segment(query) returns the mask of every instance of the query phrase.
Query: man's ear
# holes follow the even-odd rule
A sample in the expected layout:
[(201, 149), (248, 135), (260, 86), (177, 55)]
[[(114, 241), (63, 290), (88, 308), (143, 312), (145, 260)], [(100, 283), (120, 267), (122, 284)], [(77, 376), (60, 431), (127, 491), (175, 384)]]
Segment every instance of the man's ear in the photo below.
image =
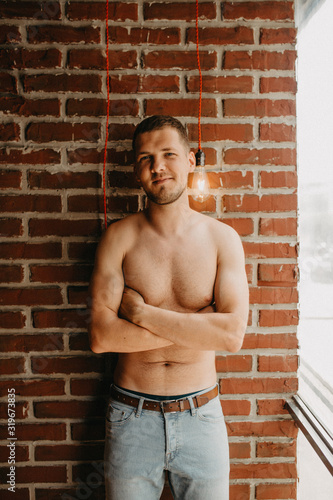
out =
[(190, 150), (189, 157), (189, 164), (190, 168), (189, 171), (192, 172), (195, 170), (196, 165), (196, 161), (195, 154), (191, 151)]

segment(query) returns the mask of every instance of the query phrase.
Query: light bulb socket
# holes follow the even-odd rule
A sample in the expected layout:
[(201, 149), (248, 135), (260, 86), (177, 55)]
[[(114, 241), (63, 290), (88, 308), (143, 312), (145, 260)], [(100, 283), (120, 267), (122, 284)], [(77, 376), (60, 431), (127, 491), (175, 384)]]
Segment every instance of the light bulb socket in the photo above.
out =
[(199, 149), (195, 154), (196, 162), (196, 166), (205, 166), (205, 154), (203, 150)]

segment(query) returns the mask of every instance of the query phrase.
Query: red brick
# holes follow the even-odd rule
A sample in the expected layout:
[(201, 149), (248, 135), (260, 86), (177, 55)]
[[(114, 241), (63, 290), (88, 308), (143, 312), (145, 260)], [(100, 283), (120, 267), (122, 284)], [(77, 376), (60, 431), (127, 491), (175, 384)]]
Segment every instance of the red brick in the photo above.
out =
[(15, 170), (0, 170), (0, 189), (8, 189), (6, 188), (21, 189), (22, 172)]
[(296, 51), (292, 50), (286, 50), (282, 52), (272, 52), (263, 50), (261, 51), (226, 51), (223, 63), (223, 69), (241, 69), (258, 70), (262, 71), (267, 70), (295, 70)]
[(215, 359), (216, 367), (216, 372), (248, 372), (252, 370), (252, 355), (229, 355), (225, 356), (217, 355)]
[(58, 99), (26, 99), (22, 96), (5, 96), (0, 98), (0, 110), (7, 114), (13, 115), (24, 116), (47, 116), (45, 115), (60, 116), (60, 104)]
[(295, 94), (297, 90), (297, 86), (296, 79), (292, 77), (261, 77), (260, 80), (260, 93), (281, 92), (286, 92)]
[(108, 172), (108, 176), (107, 176), (109, 183), (110, 187), (114, 188), (116, 187), (120, 188), (124, 188), (139, 189), (140, 185), (136, 179), (134, 171), (129, 171), (131, 172), (125, 171), (113, 170)]
[(52, 401), (36, 402), (34, 403), (35, 415), (38, 418), (76, 418), (83, 419), (95, 417), (103, 417), (105, 413), (105, 404), (103, 400), (96, 400), (91, 401), (75, 400), (71, 399), (70, 401)]
[(291, 442), (263, 442), (257, 443), (256, 448), (256, 456), (261, 458), (266, 457), (264, 458), (273, 457), (296, 457), (296, 443), (294, 440)]
[(22, 312), (18, 311), (4, 311), (0, 312), (0, 328), (7, 329), (20, 329), (24, 327), (25, 325), (25, 316)]
[(16, 335), (10, 334), (12, 335), (0, 335), (0, 348), (1, 352), (20, 352), (49, 351), (63, 351), (64, 345), (63, 336), (60, 334), (32, 334)]
[(271, 437), (296, 438), (298, 430), (294, 421), (290, 420), (278, 420), (270, 421), (264, 420), (266, 421), (259, 421), (251, 422), (247, 421), (231, 422), (227, 422), (227, 428), (229, 437), (234, 437), (238, 436), (245, 437), (252, 436), (265, 437), (269, 436)]
[(62, 304), (62, 297), (60, 289), (54, 288), (45, 289), (43, 288), (34, 288), (31, 287), (27, 288), (0, 288), (0, 305), (25, 305), (29, 306), (38, 305), (43, 305)]
[(283, 399), (258, 399), (257, 402), (257, 414), (260, 415), (282, 415), (290, 413), (285, 408), (285, 400)]
[[(15, 487), (15, 500), (30, 500), (30, 493), (28, 489), (26, 488), (19, 488)], [(12, 498), (12, 491), (8, 490), (2, 490), (2, 500), (11, 500)]]
[(265, 123), (267, 124), (260, 124), (259, 129), (259, 134), (261, 142), (262, 141), (287, 142), (291, 141), (296, 142), (296, 129), (294, 126), (283, 124)]
[(81, 379), (71, 380), (71, 394), (78, 396), (89, 396), (93, 397), (97, 394), (106, 394), (110, 391), (108, 385), (105, 380), (101, 380), (96, 378), (85, 379), (79, 378)]
[(296, 372), (298, 368), (298, 355), (278, 356), (267, 356), (259, 355), (258, 358), (258, 372)]
[(248, 258), (297, 258), (297, 252), (295, 244), (287, 243), (276, 243), (254, 242), (244, 241), (243, 245), (245, 253)]
[[(163, 101), (159, 99), (148, 99), (145, 103), (145, 114), (148, 116), (158, 114), (169, 114), (173, 116), (198, 116), (198, 101), (195, 99), (183, 99), (170, 99)], [(202, 99), (202, 116), (207, 117), (217, 117), (217, 105), (215, 99)]]
[[(71, 351), (78, 351), (76, 350), (82, 351), (82, 350), (86, 352), (88, 351), (90, 352), (89, 340), (88, 335), (87, 333), (77, 333), (79, 334), (72, 333), (70, 336), (69, 342), (69, 346)], [(81, 386), (81, 391), (84, 390)], [(93, 384), (95, 383), (94, 381)]]
[(296, 116), (296, 101), (284, 99), (280, 100), (258, 99), (226, 99), (224, 102), (224, 116), (228, 117), (245, 116), (250, 116), (263, 117), (267, 116), (271, 117), (290, 116)]
[[(44, 440), (57, 441), (66, 439), (66, 423), (56, 423), (48, 424), (37, 422), (39, 423), (32, 423), (16, 424), (15, 434), (17, 438), (20, 442), (31, 441)], [(5, 425), (0, 430), (0, 435), (2, 439), (6, 439), (8, 435), (8, 429)]]
[(253, 219), (249, 218), (224, 218), (223, 220), (219, 219), (222, 222), (230, 226), (237, 231), (237, 233), (241, 236), (247, 236), (253, 234), (254, 228), (254, 224)]
[[(88, 195), (74, 195), (68, 197), (68, 210), (74, 212), (99, 212), (103, 212), (103, 201), (102, 196)], [(107, 199), (107, 212), (120, 212), (129, 213), (138, 211), (138, 198), (137, 194), (132, 196), (109, 196)]]
[(104, 366), (104, 357), (88, 356), (61, 356), (57, 355), (57, 357), (31, 357), (31, 367), (33, 373), (43, 374), (62, 373), (70, 374), (75, 373), (103, 372)]
[(284, 285), (290, 286), (290, 284), (297, 284), (297, 266), (294, 264), (268, 264), (260, 263), (258, 266), (258, 285), (263, 286), (286, 286)]
[[(72, 69), (98, 69), (102, 70), (106, 68), (106, 57), (101, 49), (77, 49), (68, 51), (68, 67)], [(110, 70), (121, 69), (132, 69), (137, 68), (137, 52), (133, 50), (129, 51), (122, 50), (124, 51), (109, 51), (109, 66)]]
[(10, 122), (12, 123), (8, 123), (0, 124), (0, 141), (5, 142), (20, 141), (20, 136), (21, 134), (19, 125), (16, 123)]
[[(234, 44), (238, 45), (243, 44), (253, 44), (254, 40), (253, 29), (243, 26), (238, 26), (230, 28), (227, 27), (223, 28), (211, 28), (207, 27), (199, 29), (199, 39), (200, 45), (230, 45)], [(196, 28), (189, 28), (187, 31), (187, 43), (196, 43)]]
[(28, 183), (31, 188), (44, 189), (82, 189), (99, 187), (101, 182), (101, 177), (99, 173), (94, 171), (86, 172), (58, 171), (60, 172), (54, 174), (49, 172), (39, 171), (29, 171), (28, 176)]
[(15, 76), (10, 75), (9, 73), (1, 72), (0, 73), (0, 92), (7, 92), (16, 93), (17, 91), (17, 82)]
[(61, 13), (61, 8), (58, 1), (48, 1), (28, 1), (6, 2), (2, 2), (0, 5), (0, 17), (5, 18), (19, 19), (56, 20), (60, 19)]
[(61, 68), (62, 55), (60, 51), (56, 49), (38, 50), (28, 50), (21, 48), (16, 48), (14, 49), (4, 49), (0, 50), (0, 67), (6, 69), (30, 69), (53, 68)]
[(279, 28), (275, 29), (265, 28), (260, 29), (260, 44), (296, 44), (297, 28)]
[(214, 172), (207, 172), (210, 188), (214, 189), (218, 188), (223, 187), (224, 189), (253, 188), (253, 171), (236, 171)]
[(95, 253), (96, 251), (97, 243), (79, 242), (68, 243), (68, 255), (70, 259), (77, 260), (84, 260), (90, 262), (90, 263), (94, 262)]
[(250, 458), (251, 454), (251, 444), (248, 442), (243, 442), (237, 443), (231, 442), (233, 443), (229, 443), (229, 449), (230, 459), (246, 459)]
[(265, 462), (264, 463), (246, 464), (231, 464), (230, 475), (230, 479), (247, 479), (251, 478), (255, 479), (262, 478), (268, 479), (267, 478), (283, 479), (288, 478), (297, 478), (297, 473), (296, 464), (290, 463), (286, 463), (272, 464)]
[(296, 195), (293, 194), (289, 195), (276, 195), (272, 194), (259, 196), (258, 195), (244, 194), (245, 195), (224, 196), (223, 200), (225, 208), (227, 212), (270, 212), (291, 211), (297, 209), (297, 202)]
[(8, 165), (11, 164), (17, 165), (19, 164), (28, 165), (32, 165), (36, 166), (38, 164), (45, 165), (56, 164), (60, 163), (60, 153), (51, 149), (44, 149), (29, 151), (31, 150), (26, 151), (22, 149), (12, 149), (7, 148), (3, 149), (0, 149), (0, 164)]
[(68, 282), (85, 282), (89, 281), (91, 274), (92, 270), (92, 266), (80, 265), (30, 265), (30, 281), (33, 282), (53, 283)]
[[(6, 358), (2, 357), (2, 360), (0, 366), (0, 375), (6, 375), (21, 374), (25, 373), (25, 358), (23, 357)], [(7, 434), (5, 435), (8, 436), (8, 429), (6, 429)]]
[(261, 171), (260, 174), (260, 186), (264, 188), (281, 188), (285, 187), (292, 188), (297, 188), (297, 175), (295, 171), (281, 171), (277, 172)]
[(100, 29), (95, 26), (87, 26), (73, 27), (69, 25), (59, 25), (51, 24), (49, 25), (35, 25), (27, 27), (27, 39), (28, 43), (46, 43), (50, 44), (55, 43), (66, 44), (85, 43), (100, 43)]
[(101, 224), (99, 220), (93, 219), (84, 220), (84, 219), (77, 220), (61, 219), (31, 219), (29, 222), (29, 236), (35, 237), (51, 235), (60, 236), (95, 236), (100, 234), (101, 228)]
[(24, 91), (28, 93), (42, 91), (42, 92), (67, 93), (80, 92), (99, 93), (101, 90), (101, 76), (96, 74), (85, 74), (81, 75), (64, 73), (60, 74), (45, 74), (27, 75), (22, 76), (22, 82)]
[(61, 258), (62, 254), (62, 247), (61, 242), (38, 243), (20, 242), (14, 243), (0, 243), (0, 258), (5, 259), (17, 259), (21, 260), (30, 259), (54, 259)]
[[(48, 467), (44, 466), (32, 466), (16, 467), (16, 483), (23, 484), (46, 483), (62, 483), (66, 482), (67, 478), (66, 466), (62, 465), (60, 466), (52, 466)], [(0, 468), (0, 474), (8, 474), (8, 468)]]
[(109, 39), (112, 44), (124, 44), (139, 45), (144, 44), (161, 45), (166, 45), (170, 44), (174, 45), (179, 44), (181, 40), (180, 35), (180, 29), (175, 27), (167, 28), (153, 28), (133, 27), (109, 26)]
[(80, 422), (71, 424), (71, 434), (72, 440), (77, 441), (86, 441), (88, 437), (88, 439), (92, 441), (101, 440), (105, 439), (105, 433), (104, 431), (105, 427), (104, 423), (104, 419), (102, 420), (95, 420), (83, 423)]
[[(69, 99), (67, 102), (67, 107), (66, 111), (68, 116), (106, 116), (107, 104), (105, 99), (88, 98), (86, 99)], [(110, 115), (115, 116), (138, 116), (139, 110), (139, 105), (137, 99), (118, 99), (109, 101), (110, 109)]]
[(213, 196), (209, 196), (209, 197), (206, 201), (202, 202), (197, 201), (195, 200), (190, 196), (189, 198), (190, 208), (199, 212), (203, 212), (212, 213), (216, 212), (216, 201), (214, 197)]
[(296, 149), (271, 149), (267, 148), (263, 149), (246, 149), (240, 148), (238, 149), (227, 149), (224, 153), (224, 160), (226, 164), (247, 164), (256, 165), (254, 164), (263, 165), (283, 165), (287, 166), (291, 165), (294, 166), (296, 162)]
[(250, 485), (248, 484), (232, 484), (234, 485), (230, 485), (229, 491), (230, 495), (230, 500), (250, 500)]
[[(155, 19), (160, 20), (164, 19), (169, 20), (176, 20), (193, 21), (195, 18), (195, 2), (187, 2), (183, 3), (169, 2), (166, 3), (156, 2), (144, 3), (144, 20), (153, 20)], [(216, 6), (210, 2), (199, 3), (199, 19), (216, 19)]]
[(129, 140), (131, 141), (134, 133), (135, 127), (133, 124), (125, 123), (126, 124), (110, 123), (108, 127), (109, 140), (118, 141)]
[(25, 133), (26, 133), (26, 139), (30, 141), (34, 141), (39, 143), (44, 142), (58, 141), (63, 142), (76, 141), (93, 142), (97, 142), (100, 137), (100, 124), (88, 122), (84, 123), (66, 123), (62, 122), (52, 123), (47, 123), (39, 122), (37, 123), (31, 123), (27, 125)]
[(38, 196), (34, 195), (9, 195), (5, 196), (2, 196), (1, 199), (2, 210), (5, 212), (61, 212), (61, 198), (58, 196), (42, 195)]
[(285, 218), (281, 219), (269, 218), (261, 218), (259, 222), (259, 234), (267, 236), (286, 236), (284, 235), (292, 236), (297, 234), (297, 218)]
[(296, 287), (264, 287), (250, 287), (250, 304), (268, 304), (291, 303), (298, 303), (298, 293)]
[(76, 445), (70, 444), (58, 445), (40, 445), (35, 447), (35, 460), (44, 462), (49, 461), (60, 461), (58, 460), (74, 461), (85, 460), (89, 455), (89, 460), (103, 460), (104, 443), (102, 444), (84, 444)]
[(179, 77), (175, 75), (169, 75), (165, 76), (157, 75), (111, 75), (110, 80), (110, 89), (111, 93), (131, 94), (138, 93), (163, 93), (167, 92), (172, 93), (177, 93), (180, 89)]
[(264, 327), (269, 327), (297, 325), (298, 323), (298, 310), (282, 310), (276, 309), (278, 310), (259, 310), (259, 326)]
[(86, 329), (88, 325), (88, 314), (89, 314), (86, 310), (78, 309), (59, 309), (55, 310), (42, 310), (33, 312), (33, 320), (35, 328), (81, 328)]
[(0, 265), (0, 282), (5, 283), (18, 283), (22, 281), (23, 277), (23, 267), (18, 265)]
[(259, 393), (263, 394), (270, 393), (294, 393), (297, 389), (297, 378), (234, 378), (220, 379), (220, 394), (254, 394)]
[(289, 1), (262, 1), (250, 1), (242, 3), (232, 2), (225, 2), (223, 5), (223, 19), (230, 20), (249, 20), (260, 19), (276, 21), (281, 20), (288, 20), (292, 21), (294, 18), (293, 2)]
[[(252, 92), (253, 88), (253, 78), (250, 76), (213, 76), (203, 75), (202, 82), (203, 88), (203, 92), (212, 93), (219, 93), (217, 94), (226, 93), (245, 93)], [(189, 76), (187, 79), (187, 92), (199, 92), (199, 80), (198, 76)]]
[(23, 229), (22, 225), (22, 221), (21, 219), (9, 218), (0, 218), (0, 236), (11, 237), (18, 236), (22, 235)]
[(251, 410), (251, 403), (249, 400), (245, 399), (239, 400), (230, 399), (226, 400), (221, 400), (222, 410), (223, 408), (223, 414), (226, 416), (236, 415), (247, 416), (250, 414)]
[[(96, 148), (80, 148), (67, 152), (67, 155), (69, 164), (98, 164), (103, 163), (104, 157), (104, 151), (100, 150), (99, 152)], [(133, 166), (134, 158), (133, 151), (129, 151), (125, 150), (117, 151), (111, 148), (107, 150), (107, 163), (112, 163), (112, 165), (129, 166)]]
[[(74, 20), (96, 19), (104, 21), (105, 17), (105, 4), (91, 1), (92, 2), (68, 2), (66, 5), (66, 14), (69, 20)], [(136, 21), (138, 20), (138, 5), (134, 3), (116, 2), (110, 2), (109, 7), (109, 20), (116, 21), (125, 21), (129, 20)]]
[(12, 379), (0, 381), (0, 388), (6, 390), (9, 386), (15, 388), (15, 392), (17, 396), (59, 396), (65, 394), (65, 381), (58, 379), (48, 380), (44, 379), (36, 380), (38, 379), (30, 380), (15, 380)]
[(255, 494), (257, 500), (275, 500), (288, 499), (288, 500), (292, 499), (296, 500), (297, 496), (296, 482), (284, 484), (280, 482), (276, 484), (260, 484), (256, 486)]
[(21, 41), (21, 35), (19, 29), (19, 27), (14, 25), (2, 25), (1, 27), (0, 40), (0, 44), (5, 44), (7, 43), (12, 44), (17, 43)]
[[(174, 69), (191, 70), (197, 67), (197, 56), (195, 51), (160, 51), (156, 50), (151, 52), (145, 52), (143, 55), (143, 68), (160, 69)], [(202, 70), (210, 70), (217, 67), (217, 56), (216, 52), (208, 52), (200, 51), (200, 63)]]
[[(16, 443), (15, 448), (15, 461), (18, 462), (27, 462), (29, 459), (29, 447), (27, 446), (18, 446)], [(0, 449), (0, 462), (4, 462), (8, 464), (9, 450), (6, 446), (2, 446)], [(8, 498), (3, 496), (4, 490), (2, 489), (1, 497), (2, 499), (6, 498)], [(5, 436), (4, 434), (4, 439), (6, 439), (8, 435), (8, 429), (9, 428), (6, 429), (7, 433)], [(16, 488), (15, 491), (15, 497), (17, 493), (17, 492)], [(11, 491), (7, 490), (11, 493), (13, 493)], [(8, 418), (8, 415), (5, 416)], [(15, 416), (17, 419), (16, 415)]]
[[(253, 140), (253, 128), (252, 124), (201, 124), (202, 141), (227, 141), (244, 142), (248, 142)], [(198, 140), (198, 129), (196, 124), (189, 124), (188, 128), (189, 130), (189, 137), (191, 141)]]
[(245, 349), (298, 349), (298, 343), (296, 333), (291, 333), (255, 334), (249, 334), (249, 333), (245, 335), (243, 344), (242, 348)]

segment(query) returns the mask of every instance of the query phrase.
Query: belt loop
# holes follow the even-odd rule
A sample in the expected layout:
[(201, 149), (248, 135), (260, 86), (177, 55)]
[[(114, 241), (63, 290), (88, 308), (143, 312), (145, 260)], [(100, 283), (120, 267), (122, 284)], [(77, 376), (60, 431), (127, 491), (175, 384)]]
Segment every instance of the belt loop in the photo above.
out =
[(191, 415), (191, 416), (195, 416), (196, 415), (196, 411), (197, 411), (195, 407), (193, 401), (193, 399), (190, 395), (187, 399), (189, 400)]
[(136, 412), (135, 417), (138, 418), (141, 416), (142, 409), (144, 401), (144, 399), (145, 398), (141, 397), (140, 398)]

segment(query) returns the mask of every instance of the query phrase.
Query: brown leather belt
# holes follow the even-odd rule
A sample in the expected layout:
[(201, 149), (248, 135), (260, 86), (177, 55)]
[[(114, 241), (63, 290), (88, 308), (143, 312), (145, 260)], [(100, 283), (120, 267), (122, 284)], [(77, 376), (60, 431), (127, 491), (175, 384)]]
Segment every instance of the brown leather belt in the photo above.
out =
[[(190, 410), (191, 408), (188, 398), (185, 398), (177, 400), (156, 401), (144, 400), (142, 409), (154, 411), (161, 411), (166, 413), (171, 412), (182, 412), (186, 410)], [(112, 387), (111, 389), (110, 396), (115, 400), (130, 406), (137, 408), (139, 404), (140, 398), (136, 398), (119, 392), (116, 388)], [(218, 395), (218, 388), (217, 386), (205, 393), (195, 396), (191, 396), (195, 408), (198, 408), (206, 404)]]

